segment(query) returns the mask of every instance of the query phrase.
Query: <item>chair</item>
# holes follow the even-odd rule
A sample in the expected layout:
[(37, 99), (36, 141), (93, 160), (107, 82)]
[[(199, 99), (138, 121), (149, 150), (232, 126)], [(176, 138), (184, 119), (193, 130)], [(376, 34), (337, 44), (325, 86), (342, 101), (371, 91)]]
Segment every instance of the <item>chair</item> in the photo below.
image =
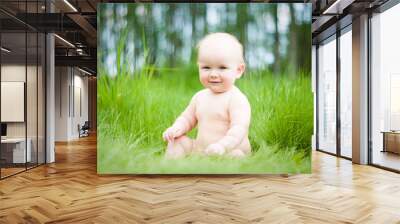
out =
[(83, 137), (87, 137), (89, 135), (88, 131), (89, 133), (90, 126), (89, 121), (85, 121), (84, 125), (83, 125), (80, 127), (79, 123), (78, 126), (79, 138)]

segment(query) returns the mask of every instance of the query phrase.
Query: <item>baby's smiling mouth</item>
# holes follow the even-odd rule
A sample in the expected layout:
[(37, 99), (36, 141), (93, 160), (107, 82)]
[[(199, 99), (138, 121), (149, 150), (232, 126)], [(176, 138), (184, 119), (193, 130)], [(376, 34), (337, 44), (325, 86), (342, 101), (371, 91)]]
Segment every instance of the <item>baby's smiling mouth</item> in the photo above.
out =
[(209, 83), (214, 84), (219, 84), (223, 82), (219, 81), (209, 81)]

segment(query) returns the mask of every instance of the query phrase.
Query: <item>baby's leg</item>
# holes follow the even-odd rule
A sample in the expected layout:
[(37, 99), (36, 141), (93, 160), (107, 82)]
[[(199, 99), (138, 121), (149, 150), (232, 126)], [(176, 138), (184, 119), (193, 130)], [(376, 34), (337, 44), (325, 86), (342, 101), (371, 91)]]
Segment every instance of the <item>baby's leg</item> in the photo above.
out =
[(243, 157), (247, 156), (248, 153), (247, 153), (240, 149), (235, 149), (231, 151), (228, 154), (228, 155), (233, 157), (236, 158), (245, 158)]
[(166, 156), (167, 158), (171, 158), (173, 159), (182, 157), (191, 152), (193, 147), (193, 140), (188, 137), (184, 135), (180, 137), (175, 139), (174, 140), (173, 142), (169, 142), (167, 148), (165, 157)]

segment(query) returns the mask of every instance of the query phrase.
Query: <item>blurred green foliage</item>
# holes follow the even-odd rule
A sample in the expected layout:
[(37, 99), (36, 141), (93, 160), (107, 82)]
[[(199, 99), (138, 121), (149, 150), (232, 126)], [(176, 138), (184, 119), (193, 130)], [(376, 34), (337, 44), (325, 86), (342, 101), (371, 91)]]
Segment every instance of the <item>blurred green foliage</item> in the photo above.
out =
[[(108, 70), (109, 75), (119, 74), (120, 69), (125, 66), (132, 72), (144, 66), (144, 58), (143, 49), (148, 48), (148, 62), (159, 67), (178, 67), (196, 60), (196, 45), (200, 39), (210, 32), (227, 32), (235, 35), (244, 46), (247, 67), (252, 70), (268, 70), (276, 76), (285, 74), (294, 75), (301, 73), (308, 74), (311, 70), (311, 4), (301, 3), (286, 4), (252, 3), (147, 3), (119, 4), (99, 4), (98, 22), (99, 38), (98, 54), (99, 58), (99, 67)], [(129, 62), (126, 66), (124, 60)]]

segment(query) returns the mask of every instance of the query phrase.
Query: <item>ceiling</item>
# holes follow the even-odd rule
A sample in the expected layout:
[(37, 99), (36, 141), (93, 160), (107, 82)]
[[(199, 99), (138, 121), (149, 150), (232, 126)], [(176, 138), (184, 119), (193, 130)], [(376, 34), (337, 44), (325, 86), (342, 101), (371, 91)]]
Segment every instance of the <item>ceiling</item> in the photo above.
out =
[[(47, 0), (47, 6), (45, 0), (0, 0), (0, 16), (2, 35), (2, 45), (13, 50), (2, 59), (16, 62), (27, 55), (29, 59), (36, 55), (37, 44), (30, 43), (33, 36), (28, 32), (53, 32), (58, 35), (55, 38), (55, 47), (56, 65), (69, 65), (78, 66), (88, 71), (93, 74), (96, 74), (97, 67), (96, 62), (97, 55), (96, 51), (97, 45), (97, 24), (96, 9), (97, 3), (102, 2), (95, 0)], [(25, 40), (25, 30), (28, 30), (27, 40)], [(25, 51), (25, 41), (29, 42)]]
[[(0, 5), (0, 11), (1, 31), (8, 34), (4, 37), (6, 42), (14, 42), (12, 46), (18, 49), (18, 45), (24, 46), (25, 39), (18, 38), (16, 33), (23, 31), (27, 28), (32, 31), (47, 32), (54, 32), (59, 36), (55, 40), (56, 65), (73, 65), (85, 68), (93, 73), (96, 73), (97, 43), (97, 13), (96, 8), (98, 3), (105, 2), (136, 2), (134, 1), (100, 0), (47, 0), (47, 5), (45, 0), (1, 0)], [(272, 1), (254, 1), (257, 2), (291, 2), (312, 3), (312, 32), (313, 40), (322, 35), (325, 31), (339, 20), (347, 16), (353, 16), (380, 6), (388, 0), (328, 0), (282, 1), (284, 0)], [(28, 53), (32, 51), (29, 44)]]
[(352, 23), (352, 18), (364, 13), (372, 12), (390, 0), (312, 0), (313, 8), (312, 15), (313, 13), (312, 22), (312, 36), (314, 44), (336, 32), (337, 29), (341, 29), (348, 25)]

